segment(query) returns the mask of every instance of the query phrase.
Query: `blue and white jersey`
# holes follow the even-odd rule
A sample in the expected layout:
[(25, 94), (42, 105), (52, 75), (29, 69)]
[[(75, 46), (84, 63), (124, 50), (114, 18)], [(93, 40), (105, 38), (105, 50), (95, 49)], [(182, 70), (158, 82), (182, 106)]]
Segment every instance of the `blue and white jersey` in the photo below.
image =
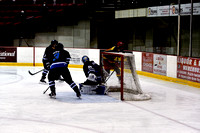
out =
[(50, 69), (59, 68), (63, 67), (67, 67), (69, 65), (65, 62), (55, 62), (57, 63), (52, 63), (50, 67)]

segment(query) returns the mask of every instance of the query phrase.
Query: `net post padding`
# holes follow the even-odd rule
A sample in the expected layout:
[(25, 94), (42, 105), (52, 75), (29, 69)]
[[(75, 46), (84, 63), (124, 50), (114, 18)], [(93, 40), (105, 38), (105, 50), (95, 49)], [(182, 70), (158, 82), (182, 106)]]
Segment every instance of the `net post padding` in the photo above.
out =
[[(121, 58), (120, 61), (119, 65), (121, 77), (121, 81), (118, 81), (117, 77), (116, 76), (116, 72), (114, 72), (114, 73), (107, 82), (108, 94), (109, 95), (118, 99), (119, 97), (121, 100), (130, 101), (140, 101), (152, 99), (150, 95), (143, 92), (140, 85), (138, 76), (136, 72), (135, 61), (134, 55), (129, 53), (120, 53), (102, 52), (103, 55), (108, 55), (113, 57), (120, 58)], [(118, 58), (117, 60), (119, 62)]]

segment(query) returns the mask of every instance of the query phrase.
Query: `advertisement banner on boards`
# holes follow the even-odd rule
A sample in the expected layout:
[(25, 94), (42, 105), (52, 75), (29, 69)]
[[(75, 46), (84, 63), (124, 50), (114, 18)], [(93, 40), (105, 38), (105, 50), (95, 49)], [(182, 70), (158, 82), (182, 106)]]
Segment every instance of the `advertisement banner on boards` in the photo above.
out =
[(183, 79), (191, 81), (200, 83), (200, 59), (187, 57), (179, 57), (181, 56), (177, 57), (177, 78)]
[(17, 62), (17, 48), (0, 48), (0, 62)]
[(142, 55), (142, 71), (153, 73), (153, 53), (147, 53), (143, 52)]
[(167, 56), (165, 55), (154, 54), (154, 58), (153, 69), (153, 73), (161, 75), (165, 75), (166, 77), (167, 67)]

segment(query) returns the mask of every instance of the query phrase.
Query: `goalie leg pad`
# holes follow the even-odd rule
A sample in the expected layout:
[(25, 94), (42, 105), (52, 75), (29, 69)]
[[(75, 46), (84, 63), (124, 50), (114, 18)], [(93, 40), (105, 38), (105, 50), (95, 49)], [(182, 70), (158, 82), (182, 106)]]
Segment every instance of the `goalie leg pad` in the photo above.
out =
[(80, 90), (82, 94), (91, 94), (89, 95), (93, 94), (104, 95), (105, 93), (106, 87), (103, 85), (98, 85), (100, 86), (94, 85), (87, 85), (79, 84)]
[(97, 87), (97, 85), (87, 85), (79, 84), (80, 90), (82, 94), (96, 94), (96, 91), (95, 91)]
[(105, 94), (106, 87), (104, 85), (101, 85), (97, 86), (96, 90), (96, 94), (103, 95)]

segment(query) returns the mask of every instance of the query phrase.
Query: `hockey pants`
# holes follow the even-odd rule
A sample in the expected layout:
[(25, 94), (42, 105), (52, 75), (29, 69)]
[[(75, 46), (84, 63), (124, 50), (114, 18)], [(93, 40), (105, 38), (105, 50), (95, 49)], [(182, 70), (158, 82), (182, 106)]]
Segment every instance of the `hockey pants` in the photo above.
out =
[(55, 80), (58, 80), (61, 75), (63, 77), (65, 82), (70, 85), (70, 86), (76, 93), (80, 93), (78, 87), (72, 79), (69, 69), (66, 67), (58, 67), (60, 68), (56, 68), (50, 69), (48, 76), (49, 83), (50, 89), (53, 88), (55, 88)]

